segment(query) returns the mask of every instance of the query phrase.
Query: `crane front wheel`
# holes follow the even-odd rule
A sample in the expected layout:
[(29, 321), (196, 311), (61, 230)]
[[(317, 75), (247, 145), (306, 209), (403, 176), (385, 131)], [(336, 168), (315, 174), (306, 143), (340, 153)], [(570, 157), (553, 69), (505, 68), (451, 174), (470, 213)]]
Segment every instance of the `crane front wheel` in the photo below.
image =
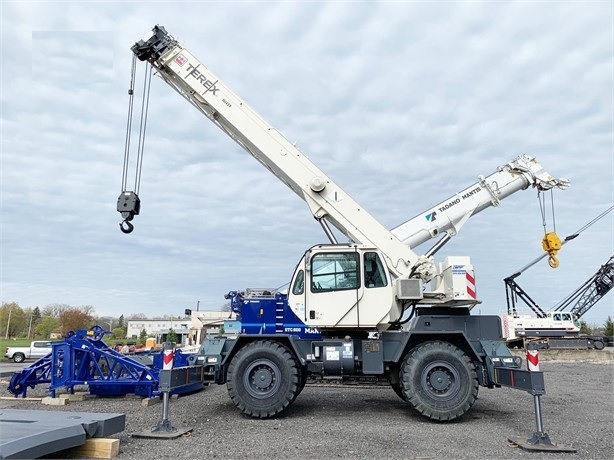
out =
[(244, 414), (257, 418), (267, 418), (272, 417), (280, 413), (293, 402), (299, 392), (301, 382), (298, 364), (292, 353), (283, 345), (274, 341), (261, 340), (247, 344), (233, 357), (228, 368), (227, 379), (227, 387), (229, 395), (233, 402)]
[(440, 421), (450, 421), (460, 417), (471, 408), (477, 398), (478, 390), (478, 382), (475, 366), (463, 351), (450, 343), (441, 341), (433, 341), (420, 344), (409, 351), (401, 367), (400, 374), (400, 380), (401, 390), (405, 400), (419, 413), (430, 419)]

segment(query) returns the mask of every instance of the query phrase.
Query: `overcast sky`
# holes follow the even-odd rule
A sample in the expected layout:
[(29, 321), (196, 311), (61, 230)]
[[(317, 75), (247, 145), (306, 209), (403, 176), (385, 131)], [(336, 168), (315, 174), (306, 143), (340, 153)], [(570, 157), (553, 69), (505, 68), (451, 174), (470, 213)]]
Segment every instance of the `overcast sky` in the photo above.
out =
[[(122, 235), (115, 203), (120, 192), (132, 54), (129, 47), (160, 24), (389, 229), (470, 185), (520, 154), (534, 155), (553, 176), (570, 178), (572, 187), (554, 193), (556, 231), (564, 238), (613, 205), (614, 14), (612, 1), (442, 2), (53, 2), (1, 1), (2, 29), (1, 300), (27, 307), (61, 304), (94, 306), (96, 315), (181, 315), (185, 309), (218, 310), (227, 291), (252, 287), (278, 287), (288, 282), (305, 249), (326, 239), (306, 204), (157, 77), (152, 83), (141, 189), (141, 215), (134, 218), (135, 232)], [(544, 231), (536, 190), (519, 192), (469, 220), (456, 237), (436, 255), (437, 261), (448, 255), (469, 255), (475, 268), (480, 313), (496, 314), (506, 311), (504, 279), (540, 255)], [(584, 284), (614, 252), (612, 212), (559, 252), (560, 267), (552, 270), (544, 259), (516, 280), (546, 310)], [(600, 326), (608, 315), (614, 316), (614, 296), (611, 292), (583, 318)], [(419, 254), (428, 251), (430, 242), (415, 248)], [(548, 210), (547, 229), (552, 230), (553, 220)]]

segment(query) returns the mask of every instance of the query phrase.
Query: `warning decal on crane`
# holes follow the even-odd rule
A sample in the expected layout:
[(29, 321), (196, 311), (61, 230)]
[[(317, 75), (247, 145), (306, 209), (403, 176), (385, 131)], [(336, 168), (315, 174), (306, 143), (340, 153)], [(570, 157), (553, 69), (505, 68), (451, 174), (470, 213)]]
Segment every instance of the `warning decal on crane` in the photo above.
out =
[(466, 273), (467, 289), (467, 293), (471, 298), (475, 299), (476, 295), (475, 280), (473, 272), (468, 270)]

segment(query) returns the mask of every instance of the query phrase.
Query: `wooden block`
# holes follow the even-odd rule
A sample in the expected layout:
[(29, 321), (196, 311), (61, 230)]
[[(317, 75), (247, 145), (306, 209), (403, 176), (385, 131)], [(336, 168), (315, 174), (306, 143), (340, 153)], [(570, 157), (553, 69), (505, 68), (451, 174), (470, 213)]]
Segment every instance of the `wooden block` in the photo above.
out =
[(119, 439), (105, 438), (91, 438), (86, 440), (85, 444), (63, 451), (73, 456), (92, 458), (97, 458), (108, 459), (117, 457), (119, 454), (119, 449), (120, 443)]
[(69, 403), (69, 399), (65, 398), (60, 398), (44, 397), (46, 398), (42, 398), (42, 404), (47, 405), (66, 405)]
[(73, 394), (62, 394), (58, 397), (63, 398), (72, 401), (82, 401), (90, 399), (95, 399), (97, 395), (93, 395), (86, 393), (77, 393)]
[(160, 402), (160, 398), (159, 397), (155, 397), (153, 398), (145, 398), (141, 401), (141, 405), (145, 407), (151, 406), (152, 405), (157, 404)]

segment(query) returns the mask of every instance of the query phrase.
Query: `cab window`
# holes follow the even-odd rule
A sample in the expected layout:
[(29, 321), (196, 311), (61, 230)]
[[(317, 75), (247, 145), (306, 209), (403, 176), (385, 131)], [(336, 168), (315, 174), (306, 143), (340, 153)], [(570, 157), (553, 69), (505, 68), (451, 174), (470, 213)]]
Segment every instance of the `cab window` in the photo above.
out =
[(311, 258), (311, 288), (312, 292), (321, 292), (342, 290), (355, 289), (359, 288), (359, 255), (355, 252), (344, 252), (342, 253), (318, 253)]
[(376, 252), (367, 252), (364, 256), (364, 284), (366, 288), (374, 288), (387, 286), (386, 272), (379, 256)]
[(292, 293), (295, 295), (300, 295), (304, 293), (304, 272), (305, 271), (301, 270), (297, 273), (292, 289)]

